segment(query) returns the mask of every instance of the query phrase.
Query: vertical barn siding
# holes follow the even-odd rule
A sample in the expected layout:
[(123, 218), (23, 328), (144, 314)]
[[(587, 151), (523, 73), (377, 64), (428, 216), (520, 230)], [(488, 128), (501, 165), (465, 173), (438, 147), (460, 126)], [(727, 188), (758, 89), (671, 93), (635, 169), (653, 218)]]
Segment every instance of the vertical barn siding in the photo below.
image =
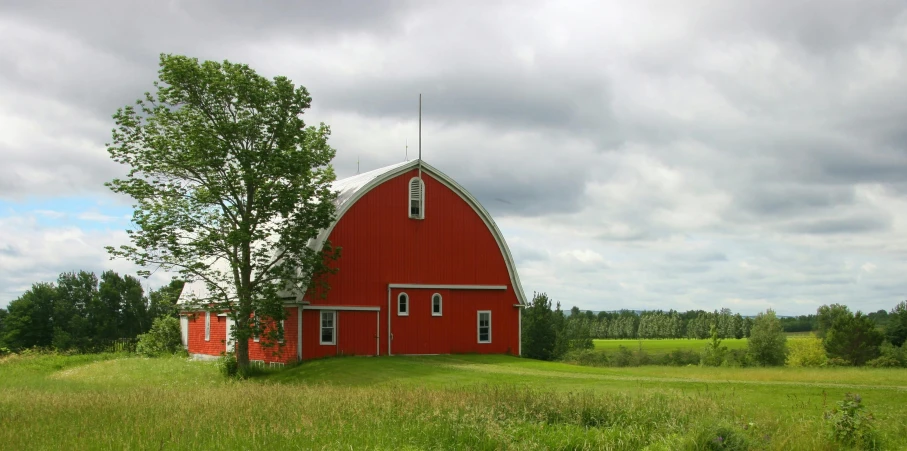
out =
[[(509, 293), (505, 291), (489, 290), (430, 290), (396, 289), (392, 291), (394, 302), (391, 321), (393, 337), (391, 351), (395, 354), (503, 353), (518, 354), (519, 344), (518, 317), (514, 323), (514, 316), (519, 314)], [(481, 310), (492, 311), (492, 343), (478, 343), (478, 332), (477, 313)], [(406, 292), (410, 299), (410, 314), (406, 316), (397, 315), (396, 303), (397, 295), (402, 292)], [(442, 317), (431, 316), (431, 296), (436, 292), (443, 295)]]
[[(396, 317), (396, 289), (393, 294), (390, 312), (395, 335), (392, 347), (394, 354), (426, 354), (459, 352), (504, 353), (509, 349), (516, 355), (518, 347), (518, 311), (513, 305), (518, 303), (501, 250), (488, 227), (468, 203), (438, 180), (423, 172), (425, 187), (425, 220), (416, 220), (408, 218), (408, 182), (418, 172), (413, 170), (380, 184), (356, 201), (336, 225), (329, 238), (334, 245), (343, 248), (337, 272), (326, 279), (331, 287), (325, 299), (312, 297), (312, 304), (376, 306), (381, 307), (380, 336), (381, 355), (387, 354), (387, 287), (389, 283), (462, 285), (506, 285), (505, 291), (469, 291), (453, 290), (444, 292), (444, 317), (431, 317), (430, 297), (436, 290), (409, 290), (411, 309), (410, 317)], [(318, 343), (319, 325), (317, 311), (304, 311), (303, 359), (337, 354)], [(492, 344), (476, 344), (476, 310), (492, 310), (493, 333)], [(341, 335), (344, 329), (343, 322), (338, 320)], [(357, 337), (356, 342), (367, 337)]]
[(377, 312), (371, 311), (337, 311), (336, 333), (337, 337), (335, 345), (320, 345), (320, 319), (321, 311), (315, 310), (303, 310), (303, 360), (340, 355), (372, 356), (376, 354)]
[(205, 312), (197, 312), (189, 315), (188, 346), (187, 350), (191, 354), (200, 354), (217, 356), (226, 351), (225, 338), (226, 340), (226, 317), (218, 316), (213, 312), (211, 313), (210, 326), (210, 341), (204, 341), (205, 329)]

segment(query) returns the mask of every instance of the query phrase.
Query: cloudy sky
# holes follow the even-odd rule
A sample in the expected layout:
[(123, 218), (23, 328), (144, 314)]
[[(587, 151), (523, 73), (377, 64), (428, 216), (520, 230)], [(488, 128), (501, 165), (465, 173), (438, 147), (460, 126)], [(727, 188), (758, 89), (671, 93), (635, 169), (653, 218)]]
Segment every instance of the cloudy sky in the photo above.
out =
[[(907, 4), (903, 0), (802, 2), (798, 1), (570, 2), (514, 1), (325, 2), (155, 1), (66, 1), (4, 0), (0, 5), (0, 308), (37, 281), (53, 281), (61, 271), (80, 269), (135, 271), (127, 262), (109, 260), (102, 246), (125, 242), (129, 201), (110, 194), (102, 184), (123, 171), (106, 153), (115, 108), (131, 103), (153, 86), (160, 52), (246, 63), (266, 76), (285, 75), (310, 89), (314, 100), (308, 123), (325, 122), (332, 126), (338, 176), (355, 175), (357, 159), (365, 171), (404, 160), (407, 141), (412, 155), (417, 141), (417, 98), (423, 93), (423, 150), (425, 160), (453, 177), (478, 197), (503, 229), (527, 292), (544, 291), (563, 304), (591, 310), (729, 308), (749, 315), (771, 306), (784, 315), (812, 313), (821, 304), (839, 302), (864, 311), (887, 310), (907, 296)], [(159, 272), (146, 285), (158, 287), (168, 278)]]

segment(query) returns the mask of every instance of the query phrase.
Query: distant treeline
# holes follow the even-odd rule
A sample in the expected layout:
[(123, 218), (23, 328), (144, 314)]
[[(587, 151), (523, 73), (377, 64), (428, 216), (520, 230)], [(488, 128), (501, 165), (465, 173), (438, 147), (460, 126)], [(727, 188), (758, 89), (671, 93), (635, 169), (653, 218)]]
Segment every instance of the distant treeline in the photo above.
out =
[[(590, 311), (583, 311), (574, 306), (567, 317), (569, 321), (581, 321), (595, 339), (669, 338), (679, 338), (704, 339), (710, 337), (710, 324), (716, 324), (720, 339), (748, 337), (753, 323), (753, 318), (733, 313), (730, 309), (724, 308), (710, 312), (702, 310), (690, 310), (685, 312), (656, 310), (648, 311), (623, 310), (611, 312), (602, 311), (597, 313)], [(784, 332), (815, 332), (819, 330), (819, 322), (817, 314), (811, 314), (792, 317), (778, 317)], [(865, 315), (880, 328), (885, 328), (888, 323), (889, 312), (884, 309)]]
[(154, 319), (161, 316), (177, 316), (176, 302), (184, 284), (180, 281), (173, 281), (168, 285), (149, 292), (146, 296), (138, 279), (130, 275), (122, 276), (113, 271), (103, 272), (99, 278), (92, 272), (81, 271), (61, 273), (56, 283), (37, 282), (20, 297), (10, 302), (6, 309), (0, 309), (0, 348), (6, 347), (14, 351), (34, 347), (68, 350), (94, 351), (107, 344), (124, 339), (133, 339), (149, 330)]

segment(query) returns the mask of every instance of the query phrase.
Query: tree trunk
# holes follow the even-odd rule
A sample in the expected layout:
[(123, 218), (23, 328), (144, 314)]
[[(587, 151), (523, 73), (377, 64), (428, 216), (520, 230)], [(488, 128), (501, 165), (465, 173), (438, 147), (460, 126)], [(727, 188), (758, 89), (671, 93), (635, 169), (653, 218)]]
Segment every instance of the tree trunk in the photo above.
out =
[[(235, 354), (237, 362), (237, 366), (238, 374), (246, 376), (249, 365), (249, 350), (248, 339), (236, 339), (235, 346)], [(237, 321), (234, 327), (239, 328), (239, 322)]]

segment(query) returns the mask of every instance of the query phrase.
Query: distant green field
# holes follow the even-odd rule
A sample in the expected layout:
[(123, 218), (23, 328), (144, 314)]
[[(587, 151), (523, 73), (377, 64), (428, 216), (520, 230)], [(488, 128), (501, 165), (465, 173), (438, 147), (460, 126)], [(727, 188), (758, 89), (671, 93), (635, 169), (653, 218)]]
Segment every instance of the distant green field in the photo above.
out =
[(678, 450), (715, 449), (716, 444), (742, 444), (739, 449), (841, 449), (827, 438), (823, 412), (849, 392), (858, 392), (875, 417), (886, 450), (907, 447), (907, 418), (902, 411), (907, 399), (907, 372), (901, 369), (834, 368), (720, 368), (676, 367), (592, 368), (503, 356), (466, 356), (339, 358), (319, 360), (240, 382), (222, 380), (214, 364), (175, 358), (151, 359), (111, 355), (13, 357), (0, 360), (0, 441), (3, 449), (619, 449)]
[[(631, 350), (637, 350), (641, 349), (650, 354), (655, 355), (665, 354), (675, 350), (685, 350), (701, 351), (710, 340), (690, 339), (606, 339), (604, 340), (593, 340), (596, 350), (611, 351), (617, 351), (622, 346)], [(748, 340), (744, 339), (728, 339), (722, 340), (722, 345), (727, 346), (728, 349), (746, 349)]]

